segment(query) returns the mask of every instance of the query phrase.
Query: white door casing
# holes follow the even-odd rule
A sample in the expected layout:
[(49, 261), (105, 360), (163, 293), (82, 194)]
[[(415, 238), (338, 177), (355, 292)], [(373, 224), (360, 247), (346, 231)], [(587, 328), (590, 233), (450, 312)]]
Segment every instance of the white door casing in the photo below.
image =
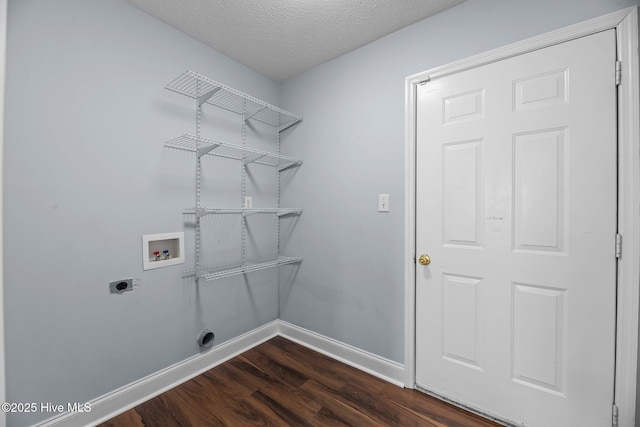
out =
[(564, 425), (603, 425), (610, 419), (613, 400), (615, 322), (616, 140), (615, 30), (610, 30), (426, 82), (417, 89), (417, 155), (416, 244), (418, 253), (429, 252), (431, 265), (416, 267), (416, 383), (423, 388), (507, 420), (533, 426)]
[[(5, 379), (5, 347), (4, 343), (5, 339), (4, 326), (4, 295), (3, 272), (3, 213), (2, 205), (3, 203), (3, 166), (4, 126), (5, 83), (6, 53), (7, 13), (7, 0), (0, 0), (0, 402), (6, 402)], [(4, 412), (0, 412), (0, 427), (6, 426), (6, 416)]]
[[(512, 45), (419, 74), (407, 78), (406, 197), (406, 225), (405, 230), (407, 262), (405, 268), (406, 300), (406, 328), (405, 365), (407, 377), (406, 386), (413, 387), (415, 375), (414, 339), (415, 335), (415, 271), (414, 258), (416, 251), (414, 239), (415, 233), (415, 146), (416, 142), (415, 127), (416, 102), (418, 89), (421, 82), (483, 65), (608, 29), (616, 28), (618, 47), (618, 57), (622, 62), (623, 79), (618, 91), (619, 121), (618, 125), (619, 141), (619, 230), (623, 236), (622, 247), (623, 255), (618, 264), (618, 321), (616, 388), (616, 403), (619, 408), (619, 421), (622, 426), (634, 426), (636, 387), (638, 328), (638, 291), (637, 284), (640, 277), (637, 260), (639, 254), (640, 226), (638, 218), (639, 187), (638, 134), (638, 97), (637, 8), (630, 8)], [(520, 287), (517, 292), (529, 290)], [(458, 287), (464, 289), (465, 282)]]

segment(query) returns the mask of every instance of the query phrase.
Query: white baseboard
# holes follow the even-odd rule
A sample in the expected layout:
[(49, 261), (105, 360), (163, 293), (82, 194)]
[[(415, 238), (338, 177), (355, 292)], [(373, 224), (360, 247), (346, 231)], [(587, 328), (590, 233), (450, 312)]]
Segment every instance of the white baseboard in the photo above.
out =
[(283, 321), (279, 321), (279, 335), (346, 364), (401, 387), (404, 387), (405, 375), (405, 369), (403, 365), (327, 337)]
[(405, 370), (402, 365), (281, 320), (275, 320), (215, 347), (208, 352), (196, 355), (185, 360), (111, 392), (90, 402), (91, 412), (64, 413), (40, 423), (36, 427), (67, 427), (94, 426), (106, 421), (170, 389), (175, 387), (204, 372), (278, 335), (394, 384), (403, 388), (404, 384)]
[(168, 390), (177, 386), (198, 375), (278, 335), (278, 321), (276, 320), (246, 333), (215, 347), (207, 352), (196, 355), (107, 394), (90, 402), (91, 408), (90, 412), (65, 413), (36, 425), (40, 427), (73, 427), (94, 426), (110, 419)]

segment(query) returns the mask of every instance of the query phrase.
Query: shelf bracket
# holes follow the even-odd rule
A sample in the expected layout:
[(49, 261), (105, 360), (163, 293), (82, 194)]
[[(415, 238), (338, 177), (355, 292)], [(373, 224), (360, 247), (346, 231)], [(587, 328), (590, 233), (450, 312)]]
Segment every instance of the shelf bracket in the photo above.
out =
[(208, 215), (208, 211), (207, 213), (206, 210), (202, 208), (197, 208), (199, 209), (195, 209), (195, 214), (198, 219), (203, 217), (207, 215)]
[(289, 128), (302, 121), (301, 119), (297, 119), (295, 120), (281, 125), (277, 127), (277, 132), (280, 133), (281, 133)]
[(293, 210), (282, 211), (284, 212), (279, 212), (277, 215), (277, 217), (281, 217), (291, 215), (297, 215), (301, 214), (302, 211), (297, 209), (291, 209)]
[(200, 158), (205, 155), (212, 151), (220, 146), (220, 144), (210, 144), (210, 145), (200, 148), (198, 148), (197, 153), (198, 158)]
[(284, 163), (279, 165), (278, 166), (278, 172), (281, 172), (292, 167), (299, 166), (303, 163), (300, 161), (295, 161), (293, 162)]
[(206, 102), (216, 93), (220, 90), (221, 90), (221, 87), (215, 87), (215, 88), (198, 97), (198, 106), (200, 107)]
[(246, 122), (257, 114), (266, 109), (267, 108), (266, 106), (262, 106), (262, 107), (255, 110), (246, 115), (245, 116), (245, 122)]
[(246, 166), (246, 165), (254, 162), (266, 156), (266, 154), (255, 154), (257, 155), (246, 157), (243, 161), (243, 165)]

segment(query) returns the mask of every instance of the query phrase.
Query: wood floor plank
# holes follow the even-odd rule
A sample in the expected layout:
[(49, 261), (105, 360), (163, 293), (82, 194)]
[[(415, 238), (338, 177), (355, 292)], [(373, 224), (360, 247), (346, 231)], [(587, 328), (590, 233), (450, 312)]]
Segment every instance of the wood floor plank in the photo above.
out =
[(389, 400), (382, 397), (374, 391), (359, 386), (354, 384), (347, 384), (344, 388), (336, 392), (336, 396), (342, 401), (351, 405), (380, 423), (384, 425), (393, 426), (413, 427), (426, 426), (437, 426), (437, 424), (417, 417), (405, 408), (393, 405)]
[[(344, 374), (341, 369), (327, 369), (327, 366), (335, 367), (334, 363), (326, 363), (326, 359), (319, 357), (315, 359), (315, 363), (311, 365), (305, 362), (307, 359), (307, 354), (296, 352), (296, 348), (300, 346), (280, 337), (277, 337), (256, 348), (264, 354), (303, 373), (308, 377), (318, 380), (334, 389), (339, 389), (344, 386), (348, 379)], [(284, 341), (285, 345), (280, 344)], [(314, 354), (319, 356), (319, 353)], [(331, 362), (336, 362), (332, 359)], [(286, 343), (290, 344), (288, 347)]]
[[(165, 427), (187, 425), (198, 417), (199, 409), (198, 405), (192, 402), (187, 406), (182, 395), (183, 392), (178, 390), (171, 390), (136, 407), (136, 412), (141, 416), (143, 426), (156, 427), (167, 426)], [(214, 416), (211, 421), (215, 421)]]
[(399, 406), (407, 408), (423, 418), (438, 422), (447, 427), (465, 427), (471, 425), (482, 427), (488, 427), (495, 426), (496, 424), (477, 415), (466, 411), (461, 410), (453, 405), (445, 404), (436, 398), (416, 390), (407, 390), (401, 395), (398, 394), (396, 388), (393, 384), (387, 384), (381, 393), (387, 399)]
[[(233, 377), (216, 376), (225, 368), (223, 364), (195, 378), (201, 387), (195, 391), (200, 394), (207, 395), (213, 404), (208, 407), (209, 413), (215, 414), (221, 421), (221, 425), (241, 425), (246, 426), (281, 425), (275, 417), (270, 416), (269, 411), (254, 404), (251, 397), (255, 389), (248, 389), (238, 381), (232, 381)], [(206, 413), (200, 421), (208, 419)], [(199, 425), (193, 423), (184, 425)], [(227, 373), (234, 375), (231, 371)]]
[(129, 410), (110, 420), (102, 424), (102, 426), (107, 427), (118, 427), (122, 426), (135, 427), (145, 427), (140, 416), (135, 410)]
[[(309, 427), (313, 426), (304, 418), (304, 414), (294, 412), (296, 411), (291, 410), (285, 405), (280, 403), (275, 399), (262, 392), (261, 390), (258, 390), (251, 396), (255, 399), (270, 409), (275, 417), (276, 417), (283, 422), (279, 425), (287, 425)], [(281, 399), (282, 402), (286, 402), (286, 399)]]
[[(269, 375), (251, 365), (244, 365), (238, 364), (238, 366), (229, 366), (229, 372), (238, 382), (243, 383), (245, 387), (253, 388), (253, 392), (260, 391), (269, 398), (279, 401), (289, 410), (294, 411), (301, 414), (307, 418), (311, 418), (321, 407), (312, 397), (307, 394), (299, 387), (293, 387), (287, 384), (269, 376), (270, 381), (264, 381), (264, 375)], [(243, 358), (239, 358), (241, 362)]]
[(225, 394), (242, 398), (246, 398), (252, 394), (256, 389), (254, 384), (237, 377), (237, 370), (232, 366), (228, 364), (222, 364), (200, 375), (202, 381), (206, 381), (209, 387), (216, 387), (222, 389)]
[[(279, 336), (266, 344), (271, 344), (278, 339), (285, 342), (281, 345), (285, 353), (291, 357), (304, 361), (311, 357), (315, 363), (305, 364), (310, 371), (315, 373), (321, 378), (323, 383), (326, 383), (325, 377), (332, 376), (341, 379), (342, 386), (347, 383), (366, 381), (367, 387), (379, 390), (389, 383), (379, 378), (369, 375), (362, 376), (362, 371), (343, 363), (336, 363), (336, 360), (330, 357), (303, 346), (287, 340)], [(313, 375), (307, 372), (307, 375), (311, 376)]]
[[(198, 412), (203, 412), (199, 420), (211, 420), (211, 425), (233, 425), (233, 423), (240, 423), (243, 425), (260, 425), (268, 416), (262, 412), (245, 403), (246, 398), (250, 396), (250, 392), (245, 390), (240, 389), (237, 385), (228, 386), (221, 382), (210, 379), (208, 375), (201, 375), (193, 379), (189, 387), (178, 387), (173, 390), (178, 390), (183, 393), (190, 395), (203, 396), (192, 400), (198, 403)], [(187, 398), (185, 403), (175, 403), (190, 406)], [(185, 425), (198, 425), (194, 422), (183, 424)]]
[(314, 426), (319, 427), (327, 426), (336, 427), (341, 427), (364, 426), (370, 427), (375, 426), (380, 426), (376, 423), (370, 423), (366, 424), (362, 423), (351, 423), (347, 421), (344, 417), (337, 414), (335, 412), (328, 408), (323, 407), (314, 417), (311, 421)]
[(274, 373), (272, 376), (284, 383), (296, 388), (299, 387), (309, 380), (308, 376), (301, 372), (268, 356), (263, 354), (255, 348), (242, 354), (239, 358), (248, 362), (264, 372)]
[(336, 391), (325, 385), (314, 380), (311, 380), (302, 387), (316, 397), (317, 401), (322, 404), (322, 409), (316, 414), (315, 419), (319, 421), (326, 420), (328, 424), (317, 424), (320, 425), (331, 425), (336, 421), (340, 424), (354, 426), (384, 427), (385, 425), (360, 410), (357, 406), (353, 406), (351, 402), (345, 401), (336, 396)]
[(420, 392), (401, 388), (281, 337), (276, 337), (102, 424), (101, 427), (171, 427), (230, 426), (234, 427), (257, 426), (357, 426), (376, 427), (401, 426), (442, 427), (499, 427), (495, 423), (447, 404)]

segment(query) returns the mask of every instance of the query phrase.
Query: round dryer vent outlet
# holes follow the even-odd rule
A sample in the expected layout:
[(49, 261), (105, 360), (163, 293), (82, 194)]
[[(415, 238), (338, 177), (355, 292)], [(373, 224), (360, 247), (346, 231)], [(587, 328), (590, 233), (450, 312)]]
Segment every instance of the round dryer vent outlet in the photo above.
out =
[(214, 334), (211, 330), (207, 329), (204, 329), (200, 334), (197, 341), (199, 346), (203, 347), (207, 347), (211, 346), (214, 340), (215, 335)]

